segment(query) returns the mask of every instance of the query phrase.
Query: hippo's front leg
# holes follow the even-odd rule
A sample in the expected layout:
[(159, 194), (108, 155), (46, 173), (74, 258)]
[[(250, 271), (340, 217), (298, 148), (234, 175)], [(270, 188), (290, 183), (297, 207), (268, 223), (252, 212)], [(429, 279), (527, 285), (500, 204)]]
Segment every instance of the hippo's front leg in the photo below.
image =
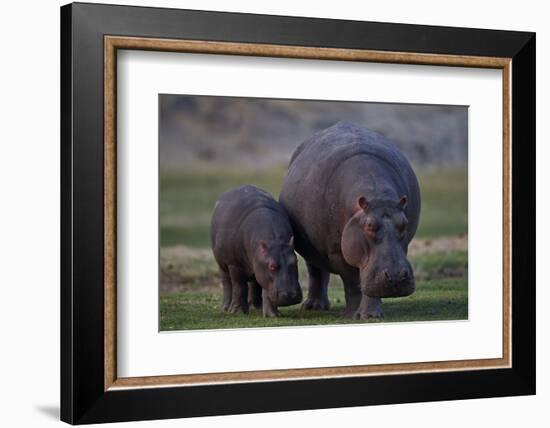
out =
[(278, 311), (276, 306), (272, 303), (268, 293), (266, 290), (262, 290), (262, 308), (263, 316), (266, 317), (280, 317), (281, 313)]
[(342, 278), (344, 283), (346, 302), (346, 306), (345, 315), (357, 319), (382, 318), (383, 314), (381, 306), (381, 299), (367, 296), (362, 293), (359, 284), (359, 279), (352, 275), (348, 278)]
[(383, 313), (381, 306), (382, 302), (381, 298), (375, 297), (370, 297), (363, 294), (359, 307), (352, 318), (357, 319), (364, 320), (372, 318), (383, 318)]
[(229, 271), (230, 276), (232, 285), (232, 292), (231, 303), (228, 310), (231, 313), (237, 313), (241, 312), (247, 315), (248, 311), (248, 284), (246, 278), (238, 267), (230, 266)]
[(360, 289), (356, 282), (351, 282), (344, 280), (344, 285), (345, 297), (346, 303), (345, 316), (349, 317), (353, 317), (359, 307), (361, 302), (362, 296)]

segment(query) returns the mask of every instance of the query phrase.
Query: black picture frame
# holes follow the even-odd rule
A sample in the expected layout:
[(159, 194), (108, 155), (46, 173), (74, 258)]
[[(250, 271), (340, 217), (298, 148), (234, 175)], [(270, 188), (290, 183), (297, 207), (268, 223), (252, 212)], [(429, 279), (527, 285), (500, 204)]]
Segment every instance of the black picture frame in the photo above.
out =
[[(293, 410), (535, 394), (535, 33), (260, 15), (75, 3), (61, 7), (61, 420), (76, 424)], [(503, 57), (512, 59), (512, 368), (443, 372), (338, 378), (120, 390), (104, 391), (104, 241), (104, 162), (103, 139), (104, 35), (358, 49), (438, 54)]]

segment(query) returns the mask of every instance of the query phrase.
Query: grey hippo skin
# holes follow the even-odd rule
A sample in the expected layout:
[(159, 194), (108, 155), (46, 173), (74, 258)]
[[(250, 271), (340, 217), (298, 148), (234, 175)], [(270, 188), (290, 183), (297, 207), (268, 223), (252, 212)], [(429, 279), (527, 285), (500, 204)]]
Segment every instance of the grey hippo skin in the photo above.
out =
[(414, 292), (415, 286), (412, 268), (406, 257), (409, 244), (416, 232), (420, 211), (420, 194), (417, 179), (408, 161), (395, 145), (379, 134), (351, 123), (340, 122), (316, 134), (301, 144), (293, 154), (279, 199), (289, 215), (294, 231), (297, 251), (305, 258), (309, 274), (308, 299), (303, 303), (306, 309), (326, 310), (330, 307), (327, 292), (330, 272), (337, 274), (343, 279), (346, 301), (346, 314), (357, 319), (382, 317), (381, 298), (407, 296)]
[(246, 185), (224, 193), (216, 202), (211, 223), (211, 239), (214, 256), (219, 266), (223, 287), (223, 309), (233, 313), (239, 312), (248, 313), (249, 304), (262, 308), (263, 315), (269, 317), (281, 316), (276, 307), (301, 303), (302, 294), (298, 279), (297, 258), (294, 252), (293, 233), (287, 214), (277, 201), (266, 192), (250, 185)]

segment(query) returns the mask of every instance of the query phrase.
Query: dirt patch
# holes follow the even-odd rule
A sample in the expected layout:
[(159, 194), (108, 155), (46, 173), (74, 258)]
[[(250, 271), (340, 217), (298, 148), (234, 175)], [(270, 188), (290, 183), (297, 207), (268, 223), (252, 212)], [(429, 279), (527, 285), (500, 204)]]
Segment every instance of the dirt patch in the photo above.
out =
[(467, 276), (467, 266), (463, 266), (459, 267), (439, 267), (433, 270), (427, 271), (420, 269), (415, 271), (415, 280), (434, 280), (446, 278), (462, 278)]
[(220, 280), (216, 263), (210, 249), (200, 249), (184, 246), (161, 247), (160, 256), (160, 293), (168, 293), (197, 290), (198, 286), (203, 290), (215, 291), (220, 289)]
[[(216, 262), (210, 249), (196, 248), (179, 245), (180, 246), (162, 247), (160, 253), (160, 294), (189, 291), (200, 291), (221, 292), (221, 283)], [(468, 241), (467, 236), (433, 239), (414, 239), (409, 246), (409, 256), (413, 258), (436, 253), (449, 253), (457, 251), (468, 251)], [(448, 266), (442, 265), (426, 269), (422, 266), (418, 266), (415, 272), (417, 279), (430, 279), (446, 277), (461, 277), (467, 274), (467, 266)]]
[(433, 239), (414, 239), (409, 245), (408, 255), (413, 257), (428, 254), (457, 251), (468, 251), (468, 238), (466, 234), (464, 236)]
[(190, 291), (195, 291), (200, 287), (200, 291), (207, 291), (216, 292), (221, 290), (221, 281), (218, 275), (199, 277), (187, 278), (175, 272), (170, 272), (169, 270), (161, 269), (160, 284), (160, 294)]

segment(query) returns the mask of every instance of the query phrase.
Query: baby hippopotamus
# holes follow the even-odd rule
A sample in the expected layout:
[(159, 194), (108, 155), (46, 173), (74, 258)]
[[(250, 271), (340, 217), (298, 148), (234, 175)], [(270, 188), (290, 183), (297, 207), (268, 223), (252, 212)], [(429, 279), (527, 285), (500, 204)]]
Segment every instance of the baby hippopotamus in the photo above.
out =
[(298, 279), (297, 258), (294, 252), (294, 242), (293, 233), (287, 213), (270, 194), (252, 185), (245, 185), (222, 194), (215, 205), (211, 223), (211, 240), (214, 256), (219, 266), (223, 287), (223, 309), (232, 313), (242, 312), (248, 313), (249, 304), (262, 308), (265, 317), (276, 317), (281, 315), (277, 307), (301, 303), (302, 293)]

